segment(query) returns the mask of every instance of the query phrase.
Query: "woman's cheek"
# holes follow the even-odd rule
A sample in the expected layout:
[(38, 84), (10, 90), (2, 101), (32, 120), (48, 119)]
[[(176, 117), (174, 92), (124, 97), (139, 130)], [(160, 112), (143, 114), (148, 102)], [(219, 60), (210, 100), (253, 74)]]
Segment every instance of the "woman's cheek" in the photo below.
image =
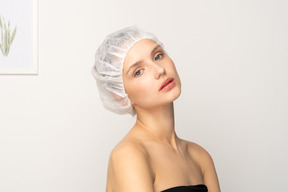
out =
[(135, 94), (136, 95), (139, 97), (140, 97), (144, 96), (147, 92), (147, 91), (151, 90), (151, 84), (152, 82), (148, 80), (150, 79), (145, 78), (141, 78), (143, 79), (139, 79), (136, 83), (135, 81), (133, 85), (134, 90), (133, 91)]

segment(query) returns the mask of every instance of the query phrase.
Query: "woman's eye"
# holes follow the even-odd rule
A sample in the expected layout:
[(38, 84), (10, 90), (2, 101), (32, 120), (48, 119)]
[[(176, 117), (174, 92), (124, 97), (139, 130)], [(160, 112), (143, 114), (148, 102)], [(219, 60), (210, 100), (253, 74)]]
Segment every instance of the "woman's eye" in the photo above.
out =
[(141, 70), (137, 70), (134, 74), (135, 77), (138, 76), (142, 74), (142, 70), (140, 69)]
[(162, 54), (158, 54), (155, 58), (155, 60), (158, 60), (162, 58), (163, 54), (161, 53)]

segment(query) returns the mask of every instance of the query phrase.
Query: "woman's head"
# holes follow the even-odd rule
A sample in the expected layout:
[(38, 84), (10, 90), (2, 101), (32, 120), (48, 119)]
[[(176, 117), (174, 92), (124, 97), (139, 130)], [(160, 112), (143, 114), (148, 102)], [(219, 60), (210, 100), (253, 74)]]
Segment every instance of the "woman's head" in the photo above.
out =
[(130, 101), (133, 106), (136, 110), (138, 112), (143, 109), (146, 110), (153, 110), (165, 105), (173, 102), (180, 95), (181, 91), (181, 84), (180, 79), (178, 75), (173, 61), (166, 53), (162, 47), (151, 39), (143, 39), (136, 43), (128, 52), (125, 59), (123, 67), (123, 79), (125, 90), (128, 95)]
[[(105, 108), (116, 113), (121, 114), (130, 114), (134, 116), (135, 112), (126, 92), (125, 87), (123, 83), (123, 68), (124, 62), (129, 51), (135, 45), (142, 40), (152, 40), (155, 44), (160, 45), (161, 49), (164, 49), (162, 44), (155, 35), (146, 32), (142, 30), (135, 26), (131, 26), (133, 27), (128, 27), (108, 35), (98, 49), (96, 53), (95, 59), (96, 59), (92, 72), (96, 80), (99, 91), (100, 96), (102, 101)], [(139, 52), (145, 51), (145, 47), (144, 49)]]

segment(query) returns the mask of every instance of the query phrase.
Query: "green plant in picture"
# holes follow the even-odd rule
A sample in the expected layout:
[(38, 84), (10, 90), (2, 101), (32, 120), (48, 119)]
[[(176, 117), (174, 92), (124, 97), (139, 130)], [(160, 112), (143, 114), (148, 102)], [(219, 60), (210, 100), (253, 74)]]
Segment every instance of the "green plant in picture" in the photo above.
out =
[(14, 28), (13, 32), (11, 32), (10, 26), (10, 22), (9, 20), (7, 25), (3, 16), (1, 17), (0, 15), (0, 23), (1, 37), (0, 48), (3, 55), (4, 56), (8, 56), (10, 49), (12, 43), (15, 37), (17, 29), (17, 27)]

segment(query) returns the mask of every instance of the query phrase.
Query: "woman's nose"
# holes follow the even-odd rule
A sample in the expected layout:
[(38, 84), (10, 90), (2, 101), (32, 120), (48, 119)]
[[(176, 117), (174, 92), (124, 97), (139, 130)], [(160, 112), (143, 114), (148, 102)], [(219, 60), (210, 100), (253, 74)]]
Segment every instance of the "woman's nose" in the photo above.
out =
[(162, 76), (165, 75), (166, 71), (164, 67), (160, 64), (154, 63), (153, 68), (154, 66), (155, 74), (155, 78), (158, 79)]

